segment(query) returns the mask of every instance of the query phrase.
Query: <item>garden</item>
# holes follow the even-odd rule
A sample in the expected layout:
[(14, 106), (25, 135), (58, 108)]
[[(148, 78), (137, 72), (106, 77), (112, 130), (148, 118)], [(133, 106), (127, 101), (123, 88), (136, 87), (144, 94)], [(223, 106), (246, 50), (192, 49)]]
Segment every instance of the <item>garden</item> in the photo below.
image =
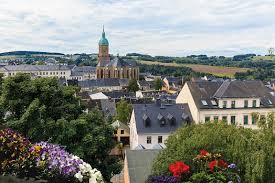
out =
[(20, 134), (12, 130), (7, 128), (0, 131), (0, 175), (10, 175), (19, 177), (24, 178), (32, 178), (40, 180), (44, 180), (47, 182), (51, 182), (55, 183), (62, 182), (73, 182), (71, 183), (82, 182), (97, 183), (104, 182), (101, 173), (96, 169), (91, 167), (91, 165), (85, 162), (77, 156), (69, 153), (62, 147), (58, 145), (53, 144), (46, 142), (41, 142), (33, 144), (26, 138)]

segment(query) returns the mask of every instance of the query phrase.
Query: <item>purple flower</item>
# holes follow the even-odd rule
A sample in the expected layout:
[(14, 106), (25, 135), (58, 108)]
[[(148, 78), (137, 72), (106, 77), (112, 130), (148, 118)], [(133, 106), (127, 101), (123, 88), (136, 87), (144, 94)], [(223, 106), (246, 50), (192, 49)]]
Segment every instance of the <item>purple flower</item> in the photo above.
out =
[(150, 183), (177, 183), (179, 182), (176, 177), (172, 176), (149, 176), (148, 181)]
[(228, 164), (228, 168), (233, 169), (237, 168), (236, 167), (236, 164), (232, 163), (229, 165)]

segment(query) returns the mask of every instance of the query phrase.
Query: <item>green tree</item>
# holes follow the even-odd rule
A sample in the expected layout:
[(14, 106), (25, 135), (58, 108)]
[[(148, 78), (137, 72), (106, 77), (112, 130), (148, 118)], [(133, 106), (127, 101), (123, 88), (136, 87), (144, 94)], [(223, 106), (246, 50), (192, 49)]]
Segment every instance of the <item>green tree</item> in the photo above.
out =
[(132, 107), (130, 103), (129, 105), (128, 103), (125, 99), (121, 99), (117, 104), (116, 108), (117, 114), (115, 118), (116, 119), (126, 124), (129, 123), (132, 111)]
[(221, 153), (227, 161), (236, 163), (240, 171), (242, 182), (249, 183), (272, 183), (275, 179), (275, 166), (274, 168), (275, 161), (274, 134), (269, 131), (269, 135), (265, 135), (266, 132), (262, 130), (257, 131), (255, 130), (237, 127), (233, 125), (229, 125), (222, 123), (206, 123), (208, 124), (193, 125), (181, 128), (175, 133), (169, 137), (166, 143), (167, 148), (160, 153), (154, 162), (153, 169), (153, 173), (158, 174), (169, 174), (168, 170), (169, 164), (179, 160), (181, 160), (190, 165), (193, 157), (195, 157), (201, 149), (205, 149), (210, 152), (215, 153)]
[(85, 160), (101, 171), (106, 181), (110, 179), (113, 174), (119, 173), (121, 166), (118, 161), (118, 158), (110, 157), (109, 153), (116, 144), (112, 139), (114, 130), (110, 124), (103, 118), (103, 114), (97, 109), (93, 110), (88, 114), (83, 113), (79, 99), (75, 97), (76, 88), (64, 86), (60, 86), (55, 78), (39, 78), (31, 79), (29, 75), (23, 74), (19, 74), (13, 77), (9, 77), (4, 80), (1, 99), (1, 108), (5, 109), (4, 113), (9, 114), (8, 118), (2, 119), (5, 125), (16, 130), (29, 138), (32, 142), (44, 141), (48, 141), (62, 145), (70, 152), (78, 155)]
[(128, 91), (133, 92), (135, 92), (139, 90), (139, 85), (138, 87), (137, 80), (135, 79), (131, 79), (129, 82), (128, 87)]
[(163, 81), (159, 78), (158, 78), (154, 80), (154, 86), (155, 90), (161, 90), (163, 85)]

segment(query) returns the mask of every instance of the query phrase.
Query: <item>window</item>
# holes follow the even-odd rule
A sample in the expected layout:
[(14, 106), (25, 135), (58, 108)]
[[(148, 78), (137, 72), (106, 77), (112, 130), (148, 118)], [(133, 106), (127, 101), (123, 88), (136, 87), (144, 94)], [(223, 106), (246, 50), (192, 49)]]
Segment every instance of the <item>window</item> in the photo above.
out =
[(219, 117), (218, 116), (214, 116), (214, 122), (218, 122), (219, 121)]
[(244, 125), (248, 125), (248, 115), (244, 115)]
[(223, 108), (227, 108), (227, 101), (223, 101)]
[(151, 136), (147, 136), (147, 144), (151, 144)]
[(206, 117), (205, 118), (205, 122), (210, 122), (210, 117), (208, 116)]
[(124, 130), (121, 130), (121, 134), (124, 134)]
[(227, 116), (223, 116), (222, 119), (223, 122), (227, 122)]
[(255, 100), (253, 100), (253, 107), (256, 107), (257, 103), (257, 101)]
[(248, 108), (248, 100), (244, 100), (244, 108)]
[(256, 121), (256, 117), (254, 116), (252, 116), (252, 125), (255, 125), (257, 120)]
[(204, 106), (208, 106), (208, 102), (207, 104), (206, 100), (201, 100), (201, 101)]
[(236, 121), (236, 116), (231, 116), (231, 124), (234, 125), (235, 125)]
[(162, 143), (162, 136), (158, 136), (158, 143)]
[(114, 130), (114, 134), (117, 134), (117, 130)]
[(235, 101), (231, 101), (231, 108), (235, 108), (235, 104), (236, 102)]

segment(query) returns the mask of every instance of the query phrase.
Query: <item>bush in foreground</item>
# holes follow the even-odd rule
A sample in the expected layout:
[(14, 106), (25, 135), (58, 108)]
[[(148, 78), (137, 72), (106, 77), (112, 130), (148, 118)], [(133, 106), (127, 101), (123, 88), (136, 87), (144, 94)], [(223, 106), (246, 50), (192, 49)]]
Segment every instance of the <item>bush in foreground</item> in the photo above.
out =
[[(257, 183), (259, 182), (270, 183), (274, 182), (275, 170), (274, 163), (275, 165), (274, 133), (269, 129), (254, 131), (250, 129), (238, 128), (232, 125), (228, 125), (221, 123), (210, 123), (208, 124), (194, 125), (189, 127), (181, 128), (174, 134), (169, 137), (166, 144), (167, 148), (160, 153), (154, 162), (152, 174), (157, 175), (172, 175), (169, 171), (169, 165), (177, 161), (182, 161), (188, 165), (192, 165), (193, 159), (201, 149), (208, 149), (210, 152), (222, 154), (228, 162), (233, 162), (238, 165), (240, 175), (242, 182)], [(194, 165), (189, 168), (194, 170)]]

